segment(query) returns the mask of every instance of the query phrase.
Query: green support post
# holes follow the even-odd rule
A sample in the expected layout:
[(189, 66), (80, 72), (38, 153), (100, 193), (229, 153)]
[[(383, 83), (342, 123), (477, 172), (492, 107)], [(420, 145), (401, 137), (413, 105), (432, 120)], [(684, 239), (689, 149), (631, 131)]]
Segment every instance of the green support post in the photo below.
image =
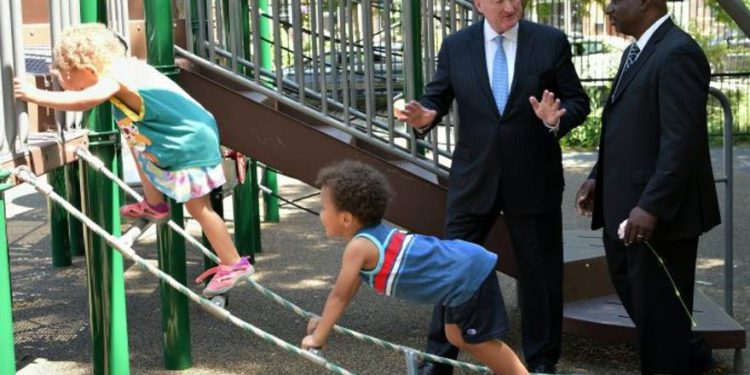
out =
[(247, 172), (247, 177), (244, 183), (238, 185), (234, 188), (233, 195), (233, 204), (235, 227), (235, 243), (239, 253), (242, 255), (253, 255), (261, 251), (260, 221), (259, 206), (259, 191), (257, 187), (257, 162), (253, 160), (248, 159)]
[[(163, 332), (163, 348), (165, 368), (171, 370), (182, 370), (192, 367), (189, 321), (188, 298), (164, 282), (160, 280), (162, 326)], [(183, 237), (165, 225), (160, 225), (157, 234), (159, 267), (166, 273), (170, 275), (181, 283), (186, 285), (186, 267), (185, 242)], [(170, 207), (172, 221), (183, 227), (184, 220), (182, 204), (176, 203), (173, 199), (168, 199)]]
[[(86, 257), (90, 318), (91, 346), (93, 374), (129, 374), (129, 362), (126, 304), (124, 285), (122, 256), (108, 245), (104, 239), (87, 229), (86, 242)], [(116, 237), (121, 234), (119, 210), (120, 194), (118, 186), (103, 175), (85, 165), (81, 171), (81, 187), (84, 189), (82, 203), (84, 213)], [(104, 162), (105, 167), (110, 168), (117, 174), (119, 163), (119, 133), (114, 124), (111, 112), (111, 106), (107, 104), (98, 107), (89, 112), (86, 119), (89, 130), (89, 149), (92, 154)], [(97, 22), (106, 23), (106, 0), (80, 0), (81, 22)]]
[[(72, 260), (69, 240), (68, 215), (67, 211), (55, 203), (50, 199), (48, 199), (48, 206), (52, 260), (53, 267), (66, 267), (72, 265)], [(49, 183), (60, 195), (65, 196), (67, 195), (65, 172), (64, 167), (60, 167), (51, 171), (47, 174)]]
[[(260, 212), (259, 208), (260, 198), (257, 177), (258, 163), (249, 159), (246, 168), (247, 178), (244, 183), (238, 184), (233, 191), (233, 206), (235, 226), (234, 238), (236, 246), (240, 255), (253, 255), (261, 250), (260, 225)], [(242, 50), (246, 58), (250, 56), (250, 32), (248, 0), (240, 0), (241, 17), (243, 34), (242, 43)], [(229, 21), (224, 23), (225, 35), (229, 36), (231, 30), (233, 17)], [(224, 14), (229, 14), (229, 0), (224, 0), (222, 3)], [(242, 68), (241, 72), (246, 75), (250, 75), (249, 71)], [(230, 40), (224, 41), (230, 46)]]
[[(192, 367), (188, 302), (187, 297), (171, 288), (165, 282), (160, 282), (161, 290), (162, 322), (165, 368), (171, 370), (180, 370)], [(174, 60), (174, 44), (172, 10), (171, 0), (145, 0), (144, 5), (144, 15), (146, 23), (147, 62), (166, 75), (172, 77), (176, 75), (177, 71)], [(160, 225), (157, 232), (159, 260), (160, 268), (181, 283), (186, 284), (186, 271), (185, 242), (183, 238), (165, 225)], [(180, 226), (184, 226), (183, 210), (182, 205), (170, 200), (171, 219)]]
[(4, 170), (0, 170), (0, 359), (0, 374), (16, 374), (13, 331), (12, 301), (10, 271), (9, 250), (7, 236), (5, 203), (4, 196), (4, 191), (9, 187), (4, 181), (9, 177), (10, 173)]
[[(261, 67), (269, 70), (273, 70), (273, 47), (270, 41), (272, 38), (271, 20), (265, 17), (260, 17), (260, 34), (261, 38), (260, 47), (260, 63)], [(263, 198), (265, 211), (264, 221), (276, 223), (280, 221), (279, 206), (279, 201), (277, 197), (271, 194), (263, 192)], [(277, 173), (264, 167), (263, 171), (262, 184), (276, 194), (278, 193)], [(258, 5), (261, 13), (271, 14), (267, 0), (259, 0)]]
[[(75, 207), (81, 209), (81, 194), (79, 174), (80, 170), (78, 163), (73, 163), (64, 166), (65, 176), (65, 186), (67, 194), (67, 199)], [(68, 238), (71, 256), (81, 256), (85, 254), (84, 248), (83, 229), (83, 224), (72, 215), (68, 214)]]

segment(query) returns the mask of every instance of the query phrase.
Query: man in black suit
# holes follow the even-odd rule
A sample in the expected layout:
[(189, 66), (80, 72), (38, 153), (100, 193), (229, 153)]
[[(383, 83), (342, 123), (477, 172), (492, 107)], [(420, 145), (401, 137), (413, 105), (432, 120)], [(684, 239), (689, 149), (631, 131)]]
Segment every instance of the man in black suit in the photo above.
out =
[[(445, 236), (483, 244), (496, 218), (502, 213), (509, 229), (519, 269), (520, 301), (522, 314), (523, 348), (527, 365), (533, 372), (552, 373), (559, 358), (562, 317), (562, 278), (563, 274), (561, 200), (564, 185), (559, 138), (583, 122), (589, 111), (589, 100), (582, 87), (571, 60), (571, 49), (565, 34), (553, 28), (522, 20), (522, 0), (474, 0), (475, 6), (485, 19), (446, 38), (439, 52), (437, 71), (421, 98), (396, 111), (396, 117), (416, 128), (418, 134), (423, 135), (438, 123), (449, 110), (453, 100), (457, 101), (459, 118), (458, 141), (453, 156), (449, 179)], [(442, 308), (436, 307), (433, 315), (427, 349), (429, 353), (456, 358), (458, 350), (447, 342), (442, 327)], [(452, 368), (425, 363), (420, 371), (424, 374), (450, 374)]]
[[(613, 0), (605, 9), (618, 31), (638, 39), (625, 52), (609, 98), (603, 110), (598, 162), (577, 194), (577, 207), (582, 214), (593, 215), (592, 229), (604, 228), (603, 238), (611, 280), (623, 304), (636, 326), (642, 374), (662, 373), (679, 374), (702, 373), (706, 364), (712, 361), (710, 351), (702, 341), (692, 338), (690, 318), (675, 293), (666, 273), (660, 266), (649, 245), (663, 258), (688, 310), (692, 312), (696, 256), (699, 235), (720, 223), (720, 218), (708, 146), (706, 109), (710, 77), (710, 68), (704, 53), (690, 36), (673, 24), (668, 15), (665, 0)], [(626, 218), (627, 222), (621, 241), (617, 229)]]

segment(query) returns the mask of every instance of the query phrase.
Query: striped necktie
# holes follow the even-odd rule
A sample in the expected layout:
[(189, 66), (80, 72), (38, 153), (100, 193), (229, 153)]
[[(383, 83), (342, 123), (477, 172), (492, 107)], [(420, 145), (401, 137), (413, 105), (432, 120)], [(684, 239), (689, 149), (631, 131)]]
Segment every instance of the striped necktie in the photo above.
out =
[(613, 101), (618, 93), (617, 90), (619, 87), (620, 82), (622, 78), (626, 73), (634, 64), (638, 57), (640, 52), (640, 49), (636, 43), (634, 43), (630, 46), (626, 60), (621, 73), (618, 78), (618, 80), (613, 93), (612, 99)]

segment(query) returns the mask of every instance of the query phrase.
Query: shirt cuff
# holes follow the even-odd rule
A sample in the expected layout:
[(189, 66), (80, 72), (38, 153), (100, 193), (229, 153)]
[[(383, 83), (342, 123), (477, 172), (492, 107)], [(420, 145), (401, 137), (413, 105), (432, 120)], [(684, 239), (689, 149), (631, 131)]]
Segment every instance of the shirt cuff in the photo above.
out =
[(418, 133), (422, 134), (426, 132), (431, 126), (431, 124), (428, 124), (423, 126), (414, 128)]
[(542, 123), (548, 128), (549, 132), (557, 134), (558, 130), (559, 130), (560, 120), (559, 118), (557, 122), (554, 126), (552, 125), (550, 125), (545, 122)]

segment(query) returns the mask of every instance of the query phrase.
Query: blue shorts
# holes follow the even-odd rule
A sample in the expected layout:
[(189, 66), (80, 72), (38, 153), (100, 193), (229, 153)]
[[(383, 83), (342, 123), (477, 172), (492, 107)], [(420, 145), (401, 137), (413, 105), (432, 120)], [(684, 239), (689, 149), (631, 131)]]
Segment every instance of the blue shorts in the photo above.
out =
[(466, 343), (475, 344), (481, 343), (495, 339), (503, 339), (509, 331), (507, 314), (496, 273), (493, 269), (471, 298), (467, 301), (457, 306), (444, 306), (444, 318), (445, 324), (456, 324), (462, 332), (462, 338)]

